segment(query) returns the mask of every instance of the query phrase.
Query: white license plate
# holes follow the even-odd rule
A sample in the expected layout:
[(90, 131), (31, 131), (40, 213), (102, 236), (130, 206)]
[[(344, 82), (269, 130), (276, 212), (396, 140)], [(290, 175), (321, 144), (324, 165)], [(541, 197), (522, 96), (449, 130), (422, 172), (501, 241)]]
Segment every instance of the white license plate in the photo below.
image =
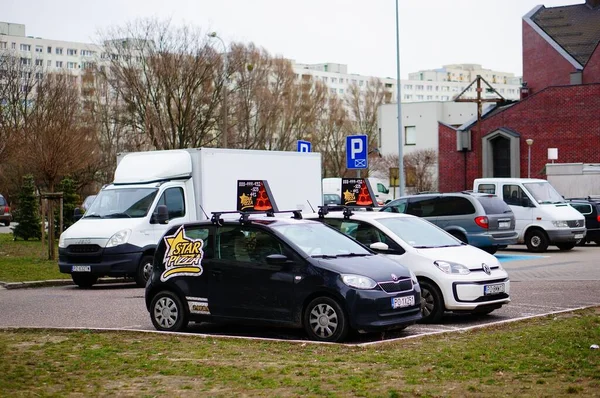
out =
[(76, 266), (72, 266), (72, 272), (91, 272), (91, 266), (89, 265), (80, 265)]
[(490, 295), (504, 293), (505, 291), (505, 285), (503, 284), (493, 284), (491, 285), (485, 285), (484, 288), (484, 295)]
[(575, 234), (574, 237), (576, 239), (581, 239), (585, 236), (582, 234)]
[(406, 307), (415, 305), (415, 300), (414, 296), (407, 296), (405, 297), (396, 297), (392, 298), (392, 307), (393, 309)]
[(502, 229), (506, 229), (510, 228), (510, 221), (506, 221), (508, 222), (499, 222), (499, 228)]

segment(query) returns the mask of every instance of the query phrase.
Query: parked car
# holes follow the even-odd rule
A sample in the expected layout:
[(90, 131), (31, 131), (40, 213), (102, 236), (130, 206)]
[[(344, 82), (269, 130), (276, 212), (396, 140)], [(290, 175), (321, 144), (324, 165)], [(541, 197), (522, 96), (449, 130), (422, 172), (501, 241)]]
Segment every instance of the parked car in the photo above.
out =
[(600, 198), (594, 198), (588, 197), (587, 199), (579, 198), (572, 198), (567, 200), (569, 204), (585, 216), (586, 235), (577, 243), (580, 245), (584, 245), (588, 242), (593, 242), (597, 245), (600, 245)]
[(341, 199), (340, 195), (336, 194), (323, 194), (323, 204), (326, 205), (330, 205), (332, 204), (337, 205), (341, 204)]
[(10, 207), (5, 197), (0, 194), (0, 222), (1, 222), (6, 226), (10, 226), (10, 224), (12, 220), (12, 216)]
[(421, 290), (423, 323), (435, 323), (440, 321), (445, 311), (487, 314), (510, 302), (510, 283), (508, 275), (496, 257), (484, 251), (464, 243), (433, 224), (421, 218), (409, 215), (389, 212), (367, 212), (335, 211), (326, 213), (321, 210), (320, 216), (310, 215), (305, 218), (316, 218), (355, 239), (362, 244), (406, 266), (416, 274)]
[(154, 258), (153, 271), (146, 287), (145, 300), (152, 322), (157, 329), (163, 331), (178, 331), (184, 329), (189, 321), (257, 323), (304, 328), (312, 340), (334, 342), (342, 341), (351, 329), (363, 332), (403, 328), (421, 319), (419, 285), (414, 274), (394, 261), (376, 253), (330, 227), (318, 222), (285, 217), (241, 216), (239, 220), (224, 219), (213, 213), (212, 220), (172, 226), (161, 240)]
[(517, 243), (518, 234), (515, 230), (515, 217), (509, 206), (500, 198), (495, 195), (470, 192), (464, 192), (451, 193), (430, 193), (405, 196), (395, 200), (383, 207), (380, 211), (404, 213), (421, 217), (438, 226), (462, 241), (493, 254), (500, 248)]

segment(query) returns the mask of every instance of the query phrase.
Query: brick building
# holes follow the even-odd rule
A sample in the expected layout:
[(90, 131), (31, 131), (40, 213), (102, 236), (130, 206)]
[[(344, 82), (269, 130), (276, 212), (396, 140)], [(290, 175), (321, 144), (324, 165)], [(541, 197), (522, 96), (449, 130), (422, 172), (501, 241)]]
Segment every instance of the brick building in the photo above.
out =
[(527, 177), (529, 161), (527, 140), (532, 138), (531, 153), (531, 177), (543, 178), (548, 148), (558, 148), (559, 162), (568, 163), (573, 162), (600, 163), (600, 0), (587, 0), (581, 4), (548, 8), (540, 5), (523, 17), (523, 80), (522, 99), (514, 103), (502, 103), (484, 110), (480, 123), (474, 121), (457, 128), (439, 123), (439, 190), (444, 191), (471, 189), (473, 180), (478, 177)]

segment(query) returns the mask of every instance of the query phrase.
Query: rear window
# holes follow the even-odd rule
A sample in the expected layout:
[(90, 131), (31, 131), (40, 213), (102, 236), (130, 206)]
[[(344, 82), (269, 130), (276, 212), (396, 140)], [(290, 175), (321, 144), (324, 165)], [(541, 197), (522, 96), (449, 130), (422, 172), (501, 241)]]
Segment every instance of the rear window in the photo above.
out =
[(5, 197), (0, 196), (0, 206), (6, 206), (7, 204), (5, 199), (3, 198)]
[(483, 196), (481, 197), (477, 197), (477, 199), (482, 205), (487, 215), (488, 214), (502, 214), (512, 212), (510, 208), (504, 201), (497, 197), (491, 197)]
[(570, 203), (570, 205), (576, 209), (584, 215), (588, 215), (592, 213), (593, 212), (591, 204), (579, 203)]

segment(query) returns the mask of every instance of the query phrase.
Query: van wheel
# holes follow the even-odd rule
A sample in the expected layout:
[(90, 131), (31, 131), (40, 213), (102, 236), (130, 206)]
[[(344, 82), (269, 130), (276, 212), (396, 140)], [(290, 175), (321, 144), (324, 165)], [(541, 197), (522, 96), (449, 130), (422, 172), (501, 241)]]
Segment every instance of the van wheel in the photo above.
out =
[(468, 241), (466, 237), (463, 233), (455, 231), (451, 231), (450, 234), (461, 241), (468, 244)]
[(529, 251), (534, 252), (540, 253), (546, 251), (549, 243), (546, 234), (542, 231), (538, 229), (533, 229), (526, 234), (525, 241), (527, 247)]
[(334, 299), (327, 297), (319, 297), (312, 300), (305, 309), (304, 316), (303, 325), (310, 339), (313, 340), (327, 342), (339, 342), (345, 339), (349, 331), (349, 327), (347, 318), (341, 306)]
[(492, 255), (496, 253), (498, 249), (498, 246), (488, 246), (486, 247), (482, 247), (481, 249)]
[(143, 256), (139, 264), (134, 278), (136, 283), (138, 287), (145, 287), (147, 282), (150, 277), (152, 272), (153, 262), (153, 256)]
[(442, 318), (444, 311), (444, 304), (443, 297), (437, 286), (427, 281), (419, 281), (421, 289), (421, 305), (422, 319), (418, 322), (423, 323), (438, 323)]
[(150, 309), (151, 320), (155, 328), (160, 331), (170, 331), (175, 332), (184, 330), (187, 326), (188, 322), (188, 315), (179, 297), (171, 291), (162, 291), (155, 295), (151, 302)]
[(575, 247), (576, 243), (560, 243), (555, 245), (562, 251), (567, 251), (572, 249)]
[(89, 288), (93, 286), (97, 281), (99, 276), (91, 274), (86, 274), (74, 273), (72, 274), (71, 274), (73, 282), (79, 287), (82, 288)]

